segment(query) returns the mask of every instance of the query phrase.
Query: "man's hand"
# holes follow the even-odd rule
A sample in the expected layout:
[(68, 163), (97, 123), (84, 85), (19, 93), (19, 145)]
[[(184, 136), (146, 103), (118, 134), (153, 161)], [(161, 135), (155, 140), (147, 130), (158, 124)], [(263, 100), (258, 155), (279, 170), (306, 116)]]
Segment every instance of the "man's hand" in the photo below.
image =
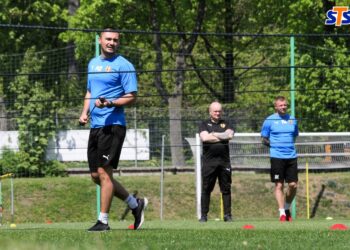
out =
[(80, 126), (85, 126), (83, 125), (87, 124), (88, 120), (88, 115), (84, 113), (82, 114), (81, 115), (79, 119), (79, 122)]
[(112, 101), (107, 100), (105, 97), (98, 97), (100, 98), (96, 99), (95, 104), (95, 106), (99, 108), (110, 107), (114, 106)]

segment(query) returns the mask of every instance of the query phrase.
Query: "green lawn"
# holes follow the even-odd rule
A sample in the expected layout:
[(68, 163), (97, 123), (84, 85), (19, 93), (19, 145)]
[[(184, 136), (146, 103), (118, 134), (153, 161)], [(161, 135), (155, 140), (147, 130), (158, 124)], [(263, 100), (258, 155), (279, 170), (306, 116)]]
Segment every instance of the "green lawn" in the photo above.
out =
[[(14, 178), (15, 221), (17, 228), (10, 228), (9, 179), (2, 182), (4, 211), (3, 224), (0, 228), (0, 249), (23, 250), (51, 249), (55, 250), (78, 249), (229, 249), (350, 249), (350, 230), (342, 231), (335, 231), (328, 229), (334, 224), (340, 223), (350, 227), (350, 172), (336, 173), (310, 174), (308, 183), (309, 187), (310, 215), (314, 207), (322, 185), (327, 186), (317, 206), (317, 211), (313, 219), (307, 220), (306, 178), (304, 174), (300, 174), (300, 183), (297, 196), (297, 219), (291, 223), (279, 223), (278, 212), (273, 195), (273, 187), (267, 174), (233, 173), (232, 197), (234, 222), (230, 224), (214, 220), (220, 217), (219, 187), (215, 187), (212, 197), (208, 223), (200, 224), (196, 219), (195, 188), (195, 176), (191, 174), (165, 175), (164, 180), (164, 192), (163, 221), (160, 221), (160, 175), (135, 176), (115, 176), (131, 191), (138, 190), (140, 196), (148, 196), (149, 204), (145, 215), (146, 221), (143, 229), (139, 231), (128, 230), (128, 225), (132, 223), (133, 216), (129, 213), (125, 221), (118, 221), (127, 206), (116, 198), (113, 202), (110, 217), (112, 231), (107, 233), (89, 233), (85, 230), (94, 224), (96, 217), (96, 188), (88, 176), (57, 178)], [(247, 223), (256, 226), (252, 231), (241, 228)], [(334, 220), (325, 220), (332, 216)]]
[[(349, 227), (350, 220), (297, 220), (291, 223), (287, 222), (283, 223), (273, 220), (237, 220), (231, 224), (212, 220), (202, 224), (194, 220), (154, 221), (145, 221), (144, 227), (137, 231), (126, 229), (132, 221), (111, 221), (112, 231), (104, 233), (90, 233), (85, 230), (93, 224), (89, 223), (18, 224), (15, 230), (7, 225), (0, 227), (0, 249), (24, 249), (28, 250), (35, 249), (222, 249), (330, 249), (349, 249), (350, 230), (330, 230), (330, 226), (339, 222)], [(245, 224), (255, 225), (253, 230), (242, 229)]]
[[(19, 224), (28, 223), (44, 223), (50, 220), (55, 223), (62, 222), (87, 222), (96, 218), (96, 188), (89, 176), (79, 177), (51, 178), (14, 178), (14, 186), (15, 222)], [(277, 205), (273, 195), (273, 185), (270, 181), (268, 174), (234, 173), (232, 188), (232, 212), (235, 219), (272, 219), (278, 217)], [(336, 219), (350, 219), (350, 172), (344, 173), (309, 174), (309, 214), (311, 215), (313, 210), (316, 211), (314, 219), (324, 219), (328, 217)], [(180, 174), (174, 175), (168, 174), (164, 178), (163, 219), (168, 220), (195, 220), (196, 214), (195, 174)], [(148, 175), (146, 176), (115, 176), (132, 192), (137, 189), (139, 196), (146, 196), (149, 201), (146, 217), (148, 221), (160, 219), (160, 175)], [(299, 174), (300, 182), (296, 202), (298, 219), (307, 219), (306, 183), (304, 174)], [(4, 214), (3, 220), (5, 224), (10, 221), (10, 181), (5, 179), (2, 183)], [(220, 193), (217, 185), (213, 192), (210, 206), (209, 219), (220, 218)], [(127, 206), (121, 201), (114, 198), (109, 219), (116, 221), (120, 218)], [(326, 186), (322, 196), (318, 203), (316, 201), (322, 185)], [(129, 213), (127, 219), (132, 218)]]

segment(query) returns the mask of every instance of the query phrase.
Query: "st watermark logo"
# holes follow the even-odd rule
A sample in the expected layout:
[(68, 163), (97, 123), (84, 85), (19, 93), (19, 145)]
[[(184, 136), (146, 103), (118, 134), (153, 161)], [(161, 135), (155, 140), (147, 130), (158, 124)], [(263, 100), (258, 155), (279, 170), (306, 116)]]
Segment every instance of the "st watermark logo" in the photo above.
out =
[(349, 7), (345, 6), (334, 6), (332, 9), (327, 11), (326, 16), (327, 18), (325, 22), (325, 25), (333, 25), (337, 26), (348, 25), (350, 24), (350, 12)]

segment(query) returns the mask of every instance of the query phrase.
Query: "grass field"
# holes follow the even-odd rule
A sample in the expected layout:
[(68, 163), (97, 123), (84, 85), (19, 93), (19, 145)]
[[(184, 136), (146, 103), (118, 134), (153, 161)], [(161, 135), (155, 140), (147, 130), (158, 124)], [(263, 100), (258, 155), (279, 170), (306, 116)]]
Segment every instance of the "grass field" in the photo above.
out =
[[(0, 228), (0, 249), (7, 249), (32, 250), (41, 249), (143, 249), (270, 249), (349, 249), (350, 230), (329, 230), (330, 226), (336, 223), (341, 223), (350, 227), (350, 220), (298, 220), (291, 223), (287, 222), (283, 223), (273, 220), (237, 220), (231, 224), (213, 220), (203, 224), (193, 220), (177, 221), (146, 221), (143, 228), (137, 231), (127, 229), (131, 221), (111, 222), (112, 231), (103, 233), (90, 233), (85, 230), (92, 224), (88, 223), (19, 224), (16, 228), (11, 228), (7, 225)], [(254, 225), (255, 229), (242, 229), (245, 224)]]
[[(332, 225), (340, 223), (350, 227), (350, 172), (310, 174), (309, 178), (310, 206), (310, 214), (315, 205), (322, 185), (326, 185), (317, 207), (317, 211), (314, 218), (307, 220), (306, 197), (306, 182), (304, 174), (300, 174), (300, 184), (297, 196), (297, 219), (291, 223), (279, 223), (278, 213), (272, 191), (273, 187), (267, 174), (234, 173), (232, 189), (234, 223), (228, 223), (214, 220), (220, 217), (219, 193), (218, 186), (213, 191), (208, 223), (201, 224), (196, 220), (195, 187), (195, 176), (190, 174), (166, 175), (164, 179), (164, 220), (160, 222), (160, 175), (141, 176), (116, 176), (130, 191), (138, 190), (140, 196), (147, 196), (150, 202), (145, 215), (146, 221), (142, 230), (136, 231), (128, 230), (128, 225), (132, 223), (132, 217), (129, 213), (125, 221), (118, 221), (125, 209), (125, 204), (118, 200), (113, 201), (110, 215), (112, 231), (107, 233), (90, 233), (86, 231), (96, 220), (96, 189), (88, 176), (57, 178), (14, 178), (15, 204), (15, 218), (16, 228), (10, 228), (9, 193), (9, 180), (3, 181), (4, 225), (0, 227), (0, 249), (22, 250), (51, 249), (177, 249), (322, 249), (350, 249), (350, 230), (340, 231), (329, 230)], [(256, 226), (252, 231), (241, 228), (247, 223)], [(332, 216), (334, 220), (325, 220)]]
[[(52, 178), (14, 178), (14, 186), (15, 220), (17, 224), (30, 223), (45, 223), (49, 220), (55, 223), (62, 222), (86, 222), (96, 218), (96, 188), (87, 175), (78, 177)], [(272, 219), (278, 217), (278, 212), (273, 195), (273, 186), (267, 174), (234, 173), (232, 188), (232, 212), (235, 219)], [(344, 173), (332, 173), (310, 174), (309, 187), (309, 211), (311, 215), (317, 203), (316, 200), (323, 184), (326, 187), (319, 201), (314, 219), (324, 219), (329, 216), (335, 219), (350, 219), (350, 172)], [(172, 175), (168, 174), (164, 178), (163, 220), (193, 220), (196, 216), (195, 176), (191, 174), (184, 174)], [(115, 176), (132, 192), (137, 189), (140, 196), (146, 196), (149, 200), (147, 219), (151, 221), (160, 219), (160, 176), (153, 175), (147, 176)], [(307, 219), (307, 207), (305, 174), (300, 174), (300, 183), (297, 195), (297, 219)], [(3, 191), (4, 223), (10, 221), (10, 185), (9, 180), (4, 180), (2, 184)], [(220, 193), (217, 185), (212, 194), (212, 200), (210, 206), (209, 219), (220, 218)], [(110, 216), (111, 220), (118, 221), (125, 209), (126, 205), (118, 199), (114, 199)], [(127, 219), (132, 217), (128, 214)]]

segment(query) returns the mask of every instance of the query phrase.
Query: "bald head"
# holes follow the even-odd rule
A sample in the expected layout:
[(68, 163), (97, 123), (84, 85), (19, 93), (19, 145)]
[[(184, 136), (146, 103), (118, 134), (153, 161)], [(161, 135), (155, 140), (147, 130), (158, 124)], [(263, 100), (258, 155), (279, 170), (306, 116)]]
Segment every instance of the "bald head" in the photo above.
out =
[(216, 122), (221, 119), (222, 109), (222, 105), (218, 102), (214, 101), (216, 102), (212, 102), (209, 106), (209, 111), (210, 117), (212, 121)]

